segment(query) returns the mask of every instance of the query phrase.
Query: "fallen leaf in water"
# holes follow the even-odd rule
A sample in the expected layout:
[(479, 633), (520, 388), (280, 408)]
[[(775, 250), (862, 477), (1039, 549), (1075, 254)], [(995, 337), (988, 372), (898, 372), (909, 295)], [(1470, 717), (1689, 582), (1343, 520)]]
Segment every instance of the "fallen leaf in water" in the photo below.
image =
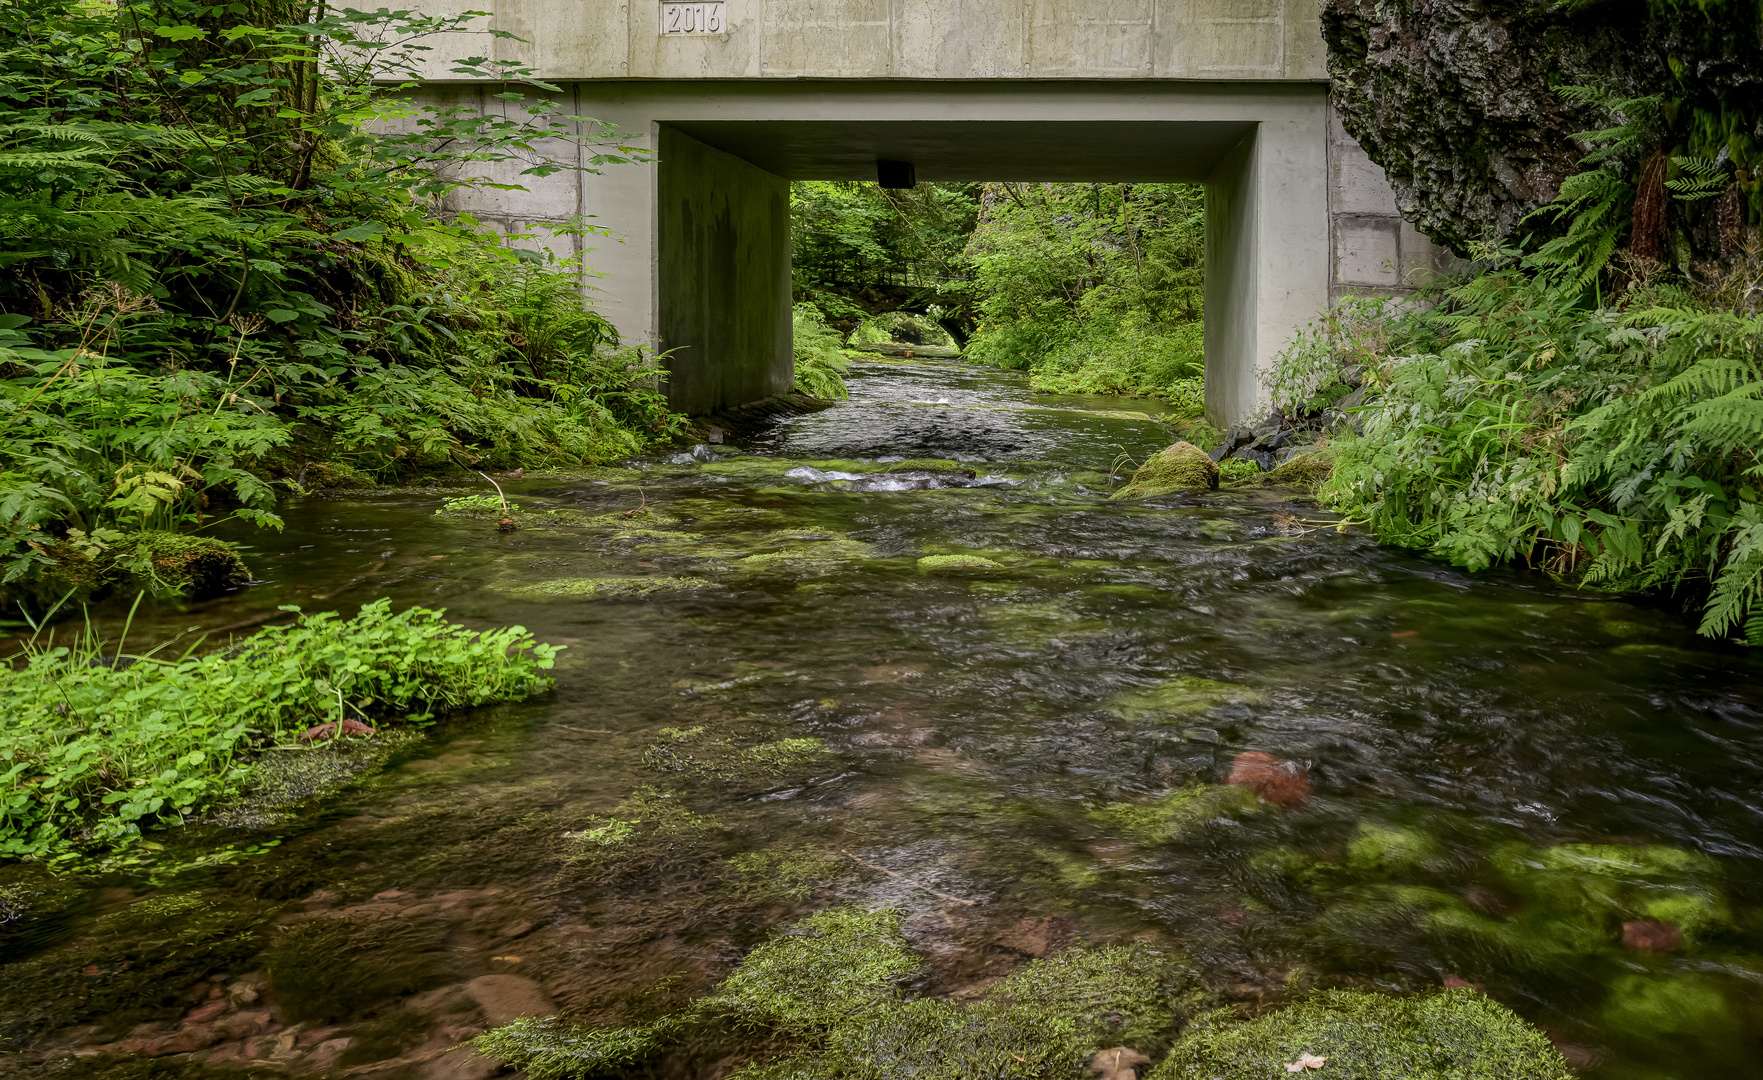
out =
[(1286, 1064), (1285, 1068), (1288, 1073), (1296, 1073), (1306, 1070), (1312, 1070), (1321, 1069), (1326, 1063), (1326, 1057), (1305, 1053), (1295, 1062)]
[(521, 963), (523, 958), (519, 956), (508, 955), (504, 956), (495, 956), (490, 959), (497, 961), (511, 963)]

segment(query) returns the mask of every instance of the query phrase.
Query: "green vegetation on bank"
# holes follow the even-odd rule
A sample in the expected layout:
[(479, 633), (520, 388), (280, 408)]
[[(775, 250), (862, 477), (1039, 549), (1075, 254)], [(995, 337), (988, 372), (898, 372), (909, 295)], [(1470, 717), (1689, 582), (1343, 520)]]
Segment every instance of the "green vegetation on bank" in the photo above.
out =
[(1181, 184), (1003, 184), (986, 185), (980, 218), (965, 253), (975, 273), (980, 323), (967, 352), (974, 360), (1033, 373), (1032, 386), (1041, 391), (1164, 396), (1202, 370), (1202, 300), (1203, 212), (1199, 187)]
[[(438, 35), (463, 31), (470, 17), (330, 10), (322, 5), (139, 0), (114, 6), (43, 0), (0, 5), (0, 326), (0, 589), (9, 603), (28, 596), (70, 547), (109, 564), (139, 530), (184, 531), (226, 514), (273, 527), (277, 492), (386, 480), (416, 469), (593, 463), (626, 455), (675, 430), (647, 357), (619, 346), (611, 326), (583, 304), (580, 268), (441, 213), (444, 197), (490, 170), (532, 175), (625, 162), (635, 154), (589, 119), (565, 115), (534, 95), (555, 90), (523, 69), (476, 57), (452, 65), (457, 74), (503, 79), (502, 110), (420, 108), (399, 95)], [(582, 164), (545, 157), (538, 139), (588, 140)]]
[(1389, 543), (1425, 550), (1473, 570), (1516, 561), (1587, 586), (1617, 591), (1680, 591), (1701, 609), (1701, 632), (1763, 644), (1763, 265), (1755, 249), (1724, 267), (1693, 278), (1631, 263), (1620, 294), (1600, 304), (1587, 286), (1616, 269), (1606, 264), (1590, 282), (1534, 256), (1502, 253), (1478, 273), (1444, 289), (1430, 307), (1371, 303), (1338, 311), (1284, 357), (1276, 381), (1276, 399), (1291, 412), (1315, 410), (1360, 384), (1352, 414), (1360, 430), (1342, 430), (1334, 439), (1334, 470), (1322, 496)]
[(291, 625), (268, 627), (228, 651), (197, 657), (123, 654), (127, 640), (108, 646), (79, 631), (63, 643), (50, 631), (39, 632), (22, 661), (0, 669), (0, 713), (9, 719), (0, 733), (0, 858), (44, 858), (109, 849), (133, 842), (149, 827), (186, 822), (241, 791), (252, 773), (252, 754), (306, 752), (302, 747), (383, 721), (424, 722), (437, 713), (530, 696), (551, 686), (544, 674), (559, 648), (536, 642), (521, 626), (479, 633), (445, 621), (442, 612), (413, 608), (394, 614), (384, 599), (345, 619), (334, 613), (302, 615)]
[[(1591, 119), (1599, 129), (1549, 141), (1535, 129), (1518, 128), (1530, 145), (1503, 146), (1500, 124), (1487, 124), (1487, 140), (1445, 149), (1463, 158), (1428, 167), (1432, 175), (1469, 177), (1414, 189), (1418, 219), (1475, 260), (1463, 273), (1402, 306), (1368, 303), (1333, 312), (1285, 356), (1274, 379), (1275, 398), (1289, 413), (1309, 414), (1333, 404), (1355, 427), (1335, 440), (1335, 470), (1323, 496), (1386, 542), (1428, 551), (1471, 569), (1520, 562), (1582, 585), (1615, 590), (1676, 592), (1701, 612), (1701, 632), (1763, 644), (1763, 100), (1757, 95), (1757, 6), (1749, 0), (1716, 0), (1692, 6), (1649, 0), (1599, 19), (1603, 43), (1591, 49), (1566, 26), (1587, 6), (1568, 3), (1548, 13), (1561, 29), (1536, 28), (1505, 70), (1567, 71), (1580, 85), (1556, 86), (1537, 106)], [(1377, 109), (1454, 73), (1455, 60), (1383, 50), (1372, 71), (1350, 55), (1357, 46), (1336, 34), (1331, 40), (1347, 123), (1376, 136)], [(1491, 205), (1464, 185), (1505, 185), (1479, 164), (1515, 151), (1524, 156), (1582, 154), (1581, 170), (1561, 182), (1558, 197), (1502, 231), (1497, 218), (1465, 222), (1465, 208)], [(1493, 27), (1495, 16), (1466, 9), (1449, 14), (1452, 35)], [(1390, 148), (1394, 175), (1412, 177), (1410, 147)], [(1532, 91), (1482, 84), (1471, 74), (1465, 91), (1523, 95)], [(1476, 116), (1473, 95), (1448, 107), (1454, 117)], [(1492, 240), (1467, 241), (1475, 226)]]
[[(1179, 184), (921, 184), (906, 192), (847, 182), (802, 182), (792, 185), (793, 249), (799, 382), (805, 356), (821, 355), (833, 332), (867, 344), (915, 317), (939, 325), (971, 360), (1032, 373), (1034, 388), (1046, 392), (1111, 393), (1166, 397), (1198, 410), (1202, 347), (1203, 212), (1199, 187)], [(904, 342), (928, 343), (916, 332)]]

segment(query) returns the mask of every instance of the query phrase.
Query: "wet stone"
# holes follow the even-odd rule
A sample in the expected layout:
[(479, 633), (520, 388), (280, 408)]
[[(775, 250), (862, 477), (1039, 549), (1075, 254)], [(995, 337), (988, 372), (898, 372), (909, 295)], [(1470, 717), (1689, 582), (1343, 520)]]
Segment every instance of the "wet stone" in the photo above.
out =
[(1246, 751), (1236, 755), (1226, 783), (1247, 788), (1266, 801), (1285, 806), (1297, 805), (1307, 800), (1313, 792), (1306, 769), (1296, 762), (1278, 758), (1273, 755), (1257, 751)]
[(525, 977), (509, 974), (490, 974), (476, 977), (467, 984), (467, 993), (483, 1010), (492, 1026), (500, 1026), (524, 1017), (539, 1017), (555, 1014), (556, 1008), (550, 997), (536, 981)]
[(1683, 934), (1677, 925), (1669, 922), (1642, 920), (1623, 923), (1622, 942), (1624, 947), (1635, 951), (1654, 952), (1666, 952), (1681, 948), (1684, 942)]

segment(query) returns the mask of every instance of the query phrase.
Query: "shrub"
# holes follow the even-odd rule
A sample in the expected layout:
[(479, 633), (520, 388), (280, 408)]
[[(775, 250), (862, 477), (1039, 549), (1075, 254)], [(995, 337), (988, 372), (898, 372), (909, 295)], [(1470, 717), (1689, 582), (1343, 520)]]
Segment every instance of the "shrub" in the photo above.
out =
[(92, 637), (35, 646), (21, 666), (0, 669), (0, 714), (11, 718), (0, 738), (0, 853), (21, 859), (63, 855), (87, 846), (128, 844), (153, 824), (175, 824), (241, 789), (250, 772), (249, 757), (319, 724), (392, 718), (424, 721), (435, 713), (529, 696), (551, 685), (540, 672), (551, 667), (558, 647), (538, 643), (520, 626), (480, 633), (444, 621), (442, 612), (416, 608), (393, 614), (388, 600), (378, 600), (347, 620), (333, 612), (301, 616), (291, 625), (267, 628), (228, 652), (169, 660), (104, 651)]

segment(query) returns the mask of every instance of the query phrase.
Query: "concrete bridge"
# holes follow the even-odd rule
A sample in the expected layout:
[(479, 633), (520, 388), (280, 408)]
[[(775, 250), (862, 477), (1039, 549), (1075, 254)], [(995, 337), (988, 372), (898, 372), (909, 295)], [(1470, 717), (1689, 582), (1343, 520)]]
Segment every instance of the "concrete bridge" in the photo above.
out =
[[(788, 180), (875, 180), (879, 161), (911, 163), (918, 180), (1179, 181), (1203, 183), (1206, 191), (1205, 332), (1207, 414), (1217, 423), (1246, 417), (1265, 402), (1259, 376), (1298, 328), (1345, 292), (1398, 290), (1442, 255), (1401, 218), (1385, 179), (1332, 118), (1316, 0), (735, 0), (695, 4), (661, 0), (495, 0), (494, 26), (527, 40), (497, 42), (500, 59), (523, 61), (566, 89), (568, 111), (614, 123), (656, 151), (652, 164), (520, 180), (529, 192), (473, 191), (456, 206), (513, 231), (584, 215), (618, 240), (559, 238), (559, 249), (592, 245), (601, 309), (630, 341), (670, 351), (668, 393), (676, 409), (699, 415), (785, 391), (792, 371)], [(489, 87), (436, 81), (425, 95), (499, 109)]]

